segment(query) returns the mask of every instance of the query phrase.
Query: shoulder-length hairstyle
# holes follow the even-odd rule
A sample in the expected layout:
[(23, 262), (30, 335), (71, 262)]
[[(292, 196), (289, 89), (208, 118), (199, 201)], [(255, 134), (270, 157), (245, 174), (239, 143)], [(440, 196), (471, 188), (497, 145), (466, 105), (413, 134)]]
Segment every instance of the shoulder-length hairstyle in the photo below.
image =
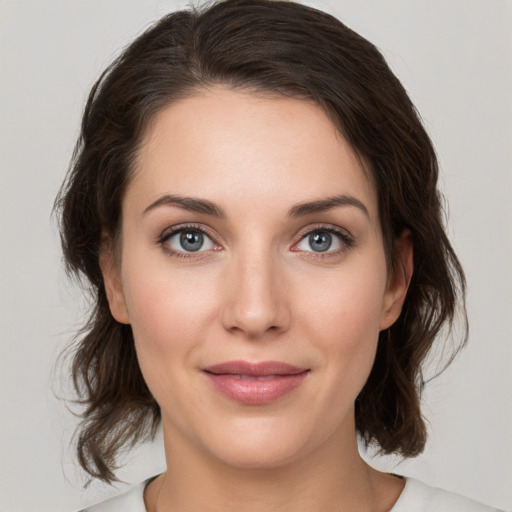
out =
[(83, 406), (82, 421), (76, 437), (79, 463), (92, 476), (108, 482), (115, 480), (116, 457), (122, 448), (153, 437), (160, 421), (160, 410), (143, 379), (137, 361), (131, 327), (116, 322), (110, 313), (99, 263), (100, 246), (103, 233), (116, 243), (120, 228), (123, 197), (130, 182), (136, 156), (147, 127), (156, 114), (177, 99), (187, 97), (204, 88), (220, 86), (313, 101), (323, 109), (361, 159), (378, 192), (380, 219), (389, 272), (398, 270), (393, 241), (407, 228), (412, 234), (414, 246), (414, 271), (401, 316), (392, 327), (381, 333), (373, 369), (355, 404), (356, 428), (366, 445), (376, 445), (382, 452), (411, 457), (421, 453), (426, 441), (426, 428), (420, 409), (420, 396), (424, 383), (422, 365), (443, 325), (451, 326), (457, 309), (464, 312), (464, 274), (445, 233), (440, 195), (437, 189), (438, 166), (433, 146), (409, 97), (375, 46), (328, 14), (290, 1), (266, 0), (223, 0), (202, 8), (175, 12), (164, 17), (135, 40), (103, 73), (91, 90), (85, 109), (80, 133), (68, 174), (56, 200), (64, 255), (68, 272), (86, 280), (95, 305), (88, 321), (73, 343), (72, 375), (79, 401)]

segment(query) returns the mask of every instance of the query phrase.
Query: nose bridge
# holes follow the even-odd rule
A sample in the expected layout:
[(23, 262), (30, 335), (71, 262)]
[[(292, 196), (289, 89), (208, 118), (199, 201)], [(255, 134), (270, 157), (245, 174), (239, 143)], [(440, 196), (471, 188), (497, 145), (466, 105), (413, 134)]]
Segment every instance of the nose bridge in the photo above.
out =
[(230, 266), (227, 287), (228, 296), (225, 303), (224, 322), (227, 329), (237, 331), (243, 331), (248, 337), (258, 337), (269, 331), (276, 331), (283, 330), (287, 325), (289, 314), (287, 310), (283, 287), (279, 258), (274, 253), (271, 247), (253, 240), (251, 244), (246, 246), (234, 255)]

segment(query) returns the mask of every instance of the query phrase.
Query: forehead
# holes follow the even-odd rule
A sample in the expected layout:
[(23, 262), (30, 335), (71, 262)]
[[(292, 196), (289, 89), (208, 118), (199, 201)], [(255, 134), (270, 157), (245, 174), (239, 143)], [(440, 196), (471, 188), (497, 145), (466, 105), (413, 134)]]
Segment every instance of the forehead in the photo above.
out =
[(285, 209), (292, 203), (349, 193), (364, 201), (371, 215), (376, 217), (376, 193), (358, 157), (321, 108), (311, 102), (279, 96), (264, 96), (244, 91), (235, 91), (218, 88), (201, 92), (172, 104), (157, 114), (147, 129), (136, 163), (134, 177), (127, 193), (149, 201), (164, 193), (200, 196), (227, 205), (241, 201), (261, 208), (262, 204), (282, 205)]

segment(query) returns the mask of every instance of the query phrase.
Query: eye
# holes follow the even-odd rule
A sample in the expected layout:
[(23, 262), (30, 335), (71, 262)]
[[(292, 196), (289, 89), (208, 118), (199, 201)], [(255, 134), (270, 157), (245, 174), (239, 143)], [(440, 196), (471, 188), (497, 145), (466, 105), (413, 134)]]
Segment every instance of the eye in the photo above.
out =
[(332, 253), (339, 252), (346, 248), (350, 247), (352, 242), (349, 236), (336, 230), (332, 229), (321, 228), (310, 231), (303, 236), (299, 242), (295, 245), (294, 250), (317, 253)]
[(164, 236), (161, 243), (166, 245), (171, 251), (181, 253), (190, 253), (207, 251), (213, 249), (215, 245), (211, 238), (202, 230), (195, 228), (188, 228), (184, 227), (174, 231), (170, 234)]

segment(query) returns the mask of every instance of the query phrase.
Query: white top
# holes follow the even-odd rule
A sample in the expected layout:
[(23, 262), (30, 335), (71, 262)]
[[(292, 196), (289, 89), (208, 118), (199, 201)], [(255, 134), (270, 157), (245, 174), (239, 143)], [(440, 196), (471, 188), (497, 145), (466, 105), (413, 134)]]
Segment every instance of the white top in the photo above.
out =
[[(406, 478), (406, 483), (401, 495), (390, 512), (504, 512), (497, 509), (483, 505), (462, 496), (436, 488), (431, 487), (418, 480), (411, 478)], [(83, 510), (82, 512), (146, 512), (143, 498), (143, 494), (147, 481), (134, 487), (128, 492)]]

